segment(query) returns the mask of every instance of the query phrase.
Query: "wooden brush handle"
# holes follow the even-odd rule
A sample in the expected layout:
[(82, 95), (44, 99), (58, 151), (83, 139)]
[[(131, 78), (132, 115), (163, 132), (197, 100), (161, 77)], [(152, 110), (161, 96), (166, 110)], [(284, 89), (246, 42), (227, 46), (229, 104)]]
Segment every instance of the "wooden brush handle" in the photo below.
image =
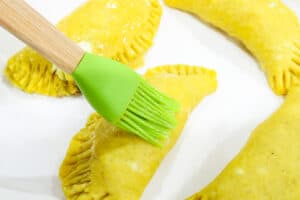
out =
[(65, 36), (36, 11), (28, 5), (25, 1), (21, 0), (0, 0), (0, 26), (2, 26), (18, 38), (27, 44), (40, 53), (45, 57), (51, 61), (63, 70), (69, 73), (73, 72), (83, 56), (84, 52), (77, 44), (73, 42)]

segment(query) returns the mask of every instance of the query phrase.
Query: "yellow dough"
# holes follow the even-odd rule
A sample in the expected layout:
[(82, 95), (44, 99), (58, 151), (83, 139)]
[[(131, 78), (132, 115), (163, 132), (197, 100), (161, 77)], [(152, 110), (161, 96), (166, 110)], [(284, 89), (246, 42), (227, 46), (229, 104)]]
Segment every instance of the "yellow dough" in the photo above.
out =
[[(143, 57), (147, 50), (151, 45), (160, 21), (162, 10), (158, 0), (90, 0), (64, 19), (56, 26), (71, 39), (82, 46), (86, 51), (112, 58), (121, 62), (129, 65), (134, 68), (143, 64)], [(29, 48), (25, 48), (15, 55), (7, 62), (6, 75), (13, 84), (18, 87), (29, 93), (35, 93), (52, 96), (66, 96), (79, 94), (79, 91), (70, 75), (65, 74), (39, 55)]]
[(218, 177), (203, 190), (188, 200), (300, 200), (300, 152), (300, 87), (296, 87), (291, 89), (284, 103), (279, 110), (263, 123), (255, 129), (246, 145), (241, 151), (228, 165)]
[(107, 122), (102, 118), (95, 114), (88, 120), (86, 127), (76, 134), (72, 140), (64, 160), (60, 169), (60, 176), (64, 193), (68, 200), (103, 200), (138, 200), (162, 160), (175, 143), (180, 135), (190, 113), (199, 102), (203, 98), (216, 90), (217, 85), (216, 72), (203, 68), (179, 65), (159, 67), (148, 71), (145, 76), (146, 80), (167, 94), (176, 99), (181, 103), (181, 110), (178, 114), (178, 127), (172, 131), (171, 138), (166, 143), (164, 147), (160, 148), (149, 144), (137, 137), (119, 130)]
[(287, 94), (290, 88), (300, 83), (300, 28), (298, 20), (295, 14), (279, 0), (164, 0), (169, 6), (181, 9), (196, 14), (205, 21), (223, 30), (240, 41), (251, 51), (261, 64), (262, 69), (266, 72), (269, 83), (275, 93), (279, 95), (283, 95)]

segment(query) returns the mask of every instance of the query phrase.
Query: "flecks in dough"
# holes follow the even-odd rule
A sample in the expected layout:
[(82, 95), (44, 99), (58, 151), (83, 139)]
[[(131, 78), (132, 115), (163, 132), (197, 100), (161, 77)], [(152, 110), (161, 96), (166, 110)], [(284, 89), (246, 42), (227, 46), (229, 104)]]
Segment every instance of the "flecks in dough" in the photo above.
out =
[(286, 95), (291, 87), (300, 84), (300, 28), (298, 20), (295, 14), (279, 0), (164, 0), (170, 6), (194, 13), (204, 20), (223, 30), (240, 41), (251, 51), (261, 64), (262, 69), (266, 72), (269, 83), (275, 93), (279, 95)]
[(217, 178), (204, 189), (188, 200), (277, 200), (296, 200), (300, 199), (300, 152), (299, 154), (300, 145), (300, 87), (296, 87), (291, 89), (283, 105), (268, 119), (255, 129), (247, 143), (241, 151), (227, 166)]
[(131, 134), (128, 134), (116, 128), (97, 115), (93, 115), (84, 129), (77, 133), (72, 140), (69, 148), (60, 169), (60, 175), (63, 190), (67, 199), (72, 200), (104, 199), (107, 200), (138, 200), (162, 160), (178, 139), (189, 115), (192, 110), (199, 102), (203, 98), (216, 90), (217, 85), (216, 74), (214, 71), (198, 67), (192, 67), (181, 65), (175, 66), (166, 66), (154, 68), (146, 73), (145, 79), (164, 92), (177, 100), (181, 103), (181, 110), (178, 114), (178, 127), (172, 131), (170, 139), (166, 143), (164, 147), (160, 148), (152, 145)]
[[(61, 20), (57, 26), (59, 29), (71, 39), (82, 46), (87, 48), (93, 53), (114, 59), (135, 68), (143, 64), (143, 56), (150, 47), (160, 22), (162, 10), (158, 0), (89, 0), (70, 15)], [(6, 75), (11, 82), (16, 86), (29, 93), (35, 93), (52, 96), (67, 96), (79, 94), (79, 90), (70, 75), (66, 74), (59, 70), (49, 62), (29, 48), (25, 48), (15, 55), (7, 62)], [(40, 85), (35, 85), (35, 83), (40, 83)]]

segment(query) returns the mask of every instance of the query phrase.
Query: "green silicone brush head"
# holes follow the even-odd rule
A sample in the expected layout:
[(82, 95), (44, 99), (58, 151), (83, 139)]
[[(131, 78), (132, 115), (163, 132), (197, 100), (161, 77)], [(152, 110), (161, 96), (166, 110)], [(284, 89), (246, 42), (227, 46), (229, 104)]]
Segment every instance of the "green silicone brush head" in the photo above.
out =
[(77, 83), (81, 91), (89, 102), (99, 114), (116, 126), (126, 131), (137, 135), (149, 142), (156, 145), (161, 146), (163, 141), (170, 136), (170, 130), (176, 126), (176, 113), (179, 109), (179, 104), (174, 100), (168, 97), (153, 87), (148, 83), (139, 75), (127, 66), (113, 60), (86, 53), (72, 75)]

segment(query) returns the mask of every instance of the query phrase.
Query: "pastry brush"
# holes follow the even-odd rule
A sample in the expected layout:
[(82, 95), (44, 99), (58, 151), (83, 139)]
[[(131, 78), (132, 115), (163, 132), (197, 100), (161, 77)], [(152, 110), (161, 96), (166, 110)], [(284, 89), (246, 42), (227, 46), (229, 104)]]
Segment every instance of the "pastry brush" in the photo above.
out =
[(85, 52), (75, 43), (66, 37), (23, 0), (0, 0), (0, 25), (41, 54), (65, 72), (72, 75), (82, 93), (95, 110), (110, 122), (121, 129), (139, 136), (152, 144), (161, 145), (163, 140), (169, 137), (170, 129), (176, 127), (176, 113), (179, 109), (179, 105), (176, 101), (162, 93), (148, 83), (139, 75), (134, 71), (125, 65), (113, 60)]

